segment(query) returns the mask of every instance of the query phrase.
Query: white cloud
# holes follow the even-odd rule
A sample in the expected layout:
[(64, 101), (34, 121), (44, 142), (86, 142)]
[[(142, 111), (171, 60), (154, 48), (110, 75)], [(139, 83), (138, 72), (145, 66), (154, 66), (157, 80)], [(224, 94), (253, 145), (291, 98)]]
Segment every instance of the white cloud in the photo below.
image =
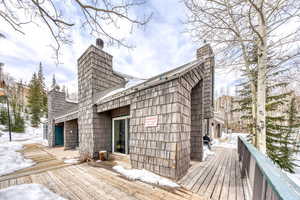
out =
[[(159, 0), (154, 0), (150, 2), (150, 7), (154, 12), (152, 21), (146, 26), (145, 30), (137, 29), (130, 35), (130, 24), (122, 22), (119, 30), (112, 27), (107, 28), (115, 35), (122, 35), (128, 38), (128, 43), (136, 45), (134, 49), (128, 49), (123, 47), (105, 46), (104, 50), (110, 53), (114, 58), (114, 69), (118, 71), (143, 78), (148, 78), (186, 63), (196, 58), (196, 50), (199, 46), (187, 35), (183, 34), (184, 26), (179, 20), (183, 20), (185, 11), (183, 4), (176, 1), (170, 0), (163, 1)], [(72, 30), (71, 35), (73, 42), (73, 46), (64, 46), (62, 50), (61, 65), (56, 66), (53, 57), (54, 53), (48, 45), (54, 42), (51, 36), (45, 27), (32, 25), (25, 25), (26, 36), (13, 31), (7, 24), (1, 22), (0, 32), (8, 36), (7, 40), (0, 40), (0, 61), (6, 64), (5, 69), (17, 79), (30, 80), (33, 72), (37, 71), (39, 62), (43, 62), (47, 85), (51, 84), (53, 74), (55, 73), (57, 82), (62, 85), (66, 85), (71, 92), (76, 91), (77, 85), (77, 60), (80, 56), (91, 43), (95, 43), (95, 38), (85, 33), (78, 26)], [(78, 23), (80, 19), (76, 15), (76, 7), (72, 4), (70, 0), (65, 0), (69, 13), (73, 13), (72, 18)], [(143, 12), (142, 9), (136, 12)]]

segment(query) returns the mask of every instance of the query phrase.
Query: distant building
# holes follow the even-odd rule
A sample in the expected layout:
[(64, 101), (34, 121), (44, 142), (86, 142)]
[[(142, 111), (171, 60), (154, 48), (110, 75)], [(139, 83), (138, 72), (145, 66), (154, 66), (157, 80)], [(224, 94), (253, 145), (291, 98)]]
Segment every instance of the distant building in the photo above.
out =
[[(242, 119), (240, 118), (243, 116), (243, 112), (237, 111), (233, 111), (239, 107), (237, 102), (238, 98), (238, 97), (231, 96), (227, 95), (224, 95), (217, 98), (216, 99), (214, 103), (215, 119), (218, 119), (219, 123), (221, 126), (221, 130), (225, 132), (229, 131), (229, 130), (233, 132), (247, 132), (247, 130), (248, 120)], [(218, 132), (219, 128), (220, 127), (215, 127)], [(222, 125), (221, 121), (222, 123), (223, 121), (223, 127)]]
[(1, 65), (0, 67), (0, 88), (2, 89), (6, 88), (6, 84), (5, 83), (3, 69)]
[(7, 94), (8, 92), (10, 96), (14, 96), (15, 97), (18, 104), (19, 105), (21, 106), (22, 111), (25, 111), (25, 109), (28, 105), (28, 99), (29, 91), (29, 87), (25, 84), (20, 81), (21, 82), (16, 82), (12, 77), (7, 74), (5, 74), (3, 69), (1, 65), (0, 68), (0, 88), (6, 91)]
[(26, 84), (24, 84), (21, 82), (16, 82), (14, 86), (14, 90), (17, 96), (17, 102), (21, 107), (23, 112), (24, 110), (25, 112), (25, 109), (28, 105), (28, 98), (30, 89), (29, 88)]

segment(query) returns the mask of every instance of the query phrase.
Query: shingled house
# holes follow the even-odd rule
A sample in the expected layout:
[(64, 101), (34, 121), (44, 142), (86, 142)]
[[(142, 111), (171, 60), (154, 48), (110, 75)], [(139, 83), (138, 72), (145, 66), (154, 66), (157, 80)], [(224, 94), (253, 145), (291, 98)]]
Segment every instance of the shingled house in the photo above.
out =
[(50, 146), (62, 146), (66, 149), (79, 147), (79, 152), (96, 158), (99, 151), (104, 150), (115, 153), (129, 154), (132, 168), (144, 168), (160, 175), (176, 179), (182, 177), (187, 171), (190, 165), (190, 159), (202, 161), (202, 137), (204, 133), (209, 133), (210, 121), (213, 115), (214, 56), (211, 47), (207, 44), (197, 50), (197, 55), (194, 61), (146, 80), (139, 79), (117, 72), (113, 70), (113, 57), (103, 50), (103, 43), (98, 41), (97, 46), (91, 45), (78, 60), (78, 103), (73, 103), (66, 101), (65, 94), (54, 89), (49, 92), (48, 97), (48, 138)]

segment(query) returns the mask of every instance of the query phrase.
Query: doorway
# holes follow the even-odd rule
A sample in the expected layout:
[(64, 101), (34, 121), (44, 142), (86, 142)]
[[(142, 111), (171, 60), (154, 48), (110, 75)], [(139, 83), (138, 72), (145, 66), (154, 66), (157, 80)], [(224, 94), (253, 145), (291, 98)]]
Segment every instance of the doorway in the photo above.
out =
[(123, 117), (113, 118), (112, 121), (112, 152), (125, 154), (129, 154), (129, 142), (130, 138), (129, 129), (129, 120), (130, 122), (129, 116), (125, 116)]
[(58, 146), (63, 146), (64, 144), (64, 127), (60, 125), (61, 126), (56, 125), (55, 128), (55, 145)]
[(221, 136), (221, 125), (219, 123), (217, 126), (217, 135), (219, 139)]

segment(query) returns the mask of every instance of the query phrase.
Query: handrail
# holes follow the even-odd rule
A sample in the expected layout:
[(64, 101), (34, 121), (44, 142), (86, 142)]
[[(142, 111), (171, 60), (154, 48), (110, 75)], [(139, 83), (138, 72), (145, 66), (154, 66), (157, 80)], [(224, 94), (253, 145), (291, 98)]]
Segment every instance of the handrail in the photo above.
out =
[(253, 145), (249, 143), (243, 138), (239, 136), (238, 139), (238, 146), (239, 160), (242, 161), (242, 176), (247, 175), (250, 180), (252, 186), (251, 191), (252, 189), (253, 199), (274, 199), (270, 196), (275, 196), (279, 199), (284, 200), (293, 200), (300, 199), (300, 187), (298, 186), (292, 181), (277, 167), (273, 164), (271, 160), (269, 159), (263, 154), (256, 149)]

